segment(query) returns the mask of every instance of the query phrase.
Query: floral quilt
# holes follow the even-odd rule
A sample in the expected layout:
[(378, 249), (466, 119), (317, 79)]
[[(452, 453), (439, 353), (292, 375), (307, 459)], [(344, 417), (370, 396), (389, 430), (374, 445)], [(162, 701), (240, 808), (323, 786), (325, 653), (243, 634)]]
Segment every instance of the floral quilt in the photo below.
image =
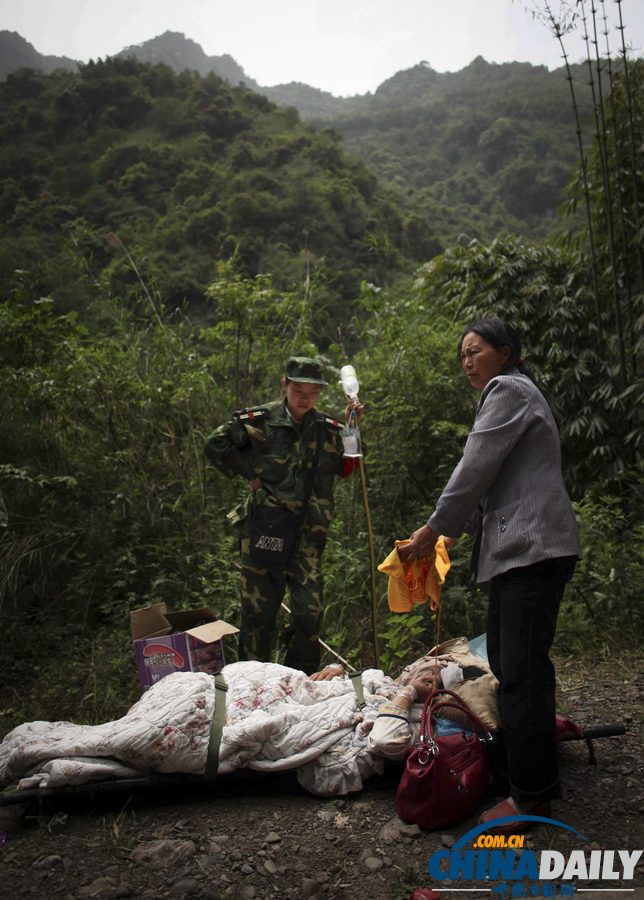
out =
[[(299, 783), (316, 795), (339, 795), (362, 789), (363, 780), (382, 771), (382, 758), (367, 747), (367, 737), (381, 704), (396, 694), (396, 684), (379, 670), (367, 670), (361, 674), (366, 705), (361, 709), (349, 678), (312, 682), (304, 673), (273, 663), (241, 662), (225, 666), (222, 673), (227, 684), (225, 720), (219, 754), (219, 774), (245, 768), (269, 772), (296, 769)], [(213, 676), (197, 672), (169, 674), (148, 690), (121, 719), (93, 726), (61, 722), (32, 721), (16, 727), (0, 743), (0, 786), (17, 783), (18, 789), (79, 784), (98, 779), (133, 777), (152, 772), (201, 774), (205, 769), (213, 710), (223, 693), (215, 691)]]

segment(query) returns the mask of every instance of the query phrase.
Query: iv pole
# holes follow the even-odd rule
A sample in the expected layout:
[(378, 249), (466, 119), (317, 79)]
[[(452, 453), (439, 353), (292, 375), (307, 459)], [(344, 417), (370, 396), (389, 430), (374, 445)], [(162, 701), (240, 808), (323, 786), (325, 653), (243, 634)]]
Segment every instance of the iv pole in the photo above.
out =
[(371, 597), (371, 623), (374, 647), (375, 667), (380, 669), (380, 653), (377, 620), (376, 564), (371, 518), (369, 507), (364, 459), (361, 455), (359, 459), (359, 467), (365, 514), (368, 538), (370, 565)]
[[(371, 601), (371, 625), (374, 649), (375, 667), (380, 669), (380, 653), (377, 618), (376, 564), (372, 525), (369, 506), (364, 456), (357, 444), (358, 462), (365, 515), (368, 540), (370, 567)], [(341, 368), (341, 382), (346, 395), (351, 400), (357, 400), (359, 386), (353, 366), (347, 365)], [(355, 417), (355, 412), (352, 411), (349, 421), (349, 428)]]

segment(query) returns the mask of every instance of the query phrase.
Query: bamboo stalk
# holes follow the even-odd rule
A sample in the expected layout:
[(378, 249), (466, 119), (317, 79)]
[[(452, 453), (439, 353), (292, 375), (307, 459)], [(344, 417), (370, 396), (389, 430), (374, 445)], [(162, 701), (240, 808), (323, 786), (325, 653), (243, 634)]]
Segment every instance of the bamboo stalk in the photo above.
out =
[(622, 142), (620, 132), (620, 123), (616, 109), (616, 86), (610, 49), (609, 34), (605, 0), (600, 0), (604, 27), (606, 62), (610, 89), (608, 98), (607, 109), (610, 119), (607, 135), (607, 158), (609, 151), (609, 141), (612, 147), (617, 197), (616, 212), (624, 275), (623, 282), (628, 322), (628, 333), (625, 337), (626, 353), (626, 363), (630, 360), (634, 363), (634, 325), (632, 279), (631, 266), (629, 256), (629, 231), (626, 210), (628, 201), (622, 171)]
[[(610, 264), (613, 308), (617, 333), (621, 378), (621, 389), (624, 390), (627, 384), (627, 372), (625, 346), (617, 270), (617, 262), (615, 250), (615, 242), (612, 194), (610, 185), (606, 122), (602, 82), (602, 70), (597, 29), (597, 11), (594, 0), (591, 1), (591, 12), (593, 28), (593, 38), (591, 42), (594, 46), (595, 64), (597, 79), (597, 100), (595, 106), (596, 133), (601, 164), (604, 198), (604, 209), (606, 218), (609, 260)], [(590, 48), (588, 51), (588, 63), (592, 81), (592, 64)], [(586, 29), (586, 42), (588, 47), (588, 34)], [(582, 1), (581, 6), (583, 11), (584, 5)]]
[(599, 295), (599, 284), (597, 254), (592, 215), (586, 153), (583, 140), (581, 121), (570, 61), (564, 43), (564, 29), (559, 21), (555, 17), (549, 3), (545, 3), (546, 18), (559, 44), (566, 71), (566, 78), (569, 84), (575, 123), (580, 164), (582, 185), (590, 250), (596, 321), (598, 331), (600, 351), (603, 357), (605, 351), (604, 332), (603, 328)]

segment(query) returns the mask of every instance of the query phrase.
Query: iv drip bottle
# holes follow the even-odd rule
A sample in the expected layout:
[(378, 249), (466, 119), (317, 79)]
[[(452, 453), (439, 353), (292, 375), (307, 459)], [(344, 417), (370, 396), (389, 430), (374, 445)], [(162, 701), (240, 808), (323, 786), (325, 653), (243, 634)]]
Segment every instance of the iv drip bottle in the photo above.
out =
[(358, 398), (359, 384), (354, 367), (350, 365), (346, 365), (341, 368), (340, 373), (341, 383), (347, 397), (352, 400)]
[[(354, 413), (350, 418), (343, 431), (342, 435), (344, 447), (344, 456), (356, 458), (362, 456), (360, 432), (356, 420)], [(355, 370), (352, 365), (346, 365), (341, 368), (340, 373), (341, 384), (346, 395), (350, 400), (354, 400), (358, 399), (359, 384)]]

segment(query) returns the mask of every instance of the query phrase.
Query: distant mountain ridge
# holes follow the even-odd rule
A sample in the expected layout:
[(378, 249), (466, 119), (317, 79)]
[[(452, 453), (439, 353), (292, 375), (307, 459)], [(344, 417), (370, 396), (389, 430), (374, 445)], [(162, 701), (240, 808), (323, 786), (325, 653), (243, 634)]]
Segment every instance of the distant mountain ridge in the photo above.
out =
[[(438, 73), (425, 62), (396, 73), (384, 81), (373, 93), (348, 97), (338, 97), (328, 92), (301, 82), (290, 82), (268, 87), (262, 86), (247, 74), (231, 55), (207, 56), (200, 44), (180, 33), (168, 30), (162, 34), (139, 44), (129, 45), (119, 52), (115, 57), (133, 57), (143, 63), (168, 65), (177, 73), (187, 70), (196, 71), (203, 76), (213, 72), (233, 86), (243, 85), (264, 95), (279, 106), (295, 106), (304, 118), (314, 118), (352, 111), (355, 106), (369, 101), (392, 102), (421, 90), (425, 91), (431, 86), (438, 86), (457, 77), (461, 73)], [(3, 30), (0, 34), (0, 78), (4, 78), (11, 72), (23, 67), (49, 72), (59, 68), (75, 71), (84, 63), (67, 57), (49, 56), (40, 53), (19, 33)], [(466, 69), (476, 65), (491, 66), (480, 55)], [(546, 66), (523, 65), (547, 72)]]
[(73, 71), (77, 70), (79, 66), (78, 61), (62, 56), (44, 55), (38, 52), (29, 42), (16, 32), (1, 30), (0, 35), (0, 78), (4, 78), (13, 71), (22, 68), (30, 68), (49, 73), (61, 68)]
[[(137, 45), (128, 46), (118, 53), (117, 57), (134, 57), (142, 62), (151, 64), (164, 63), (179, 72), (189, 69), (204, 75), (213, 72), (234, 86), (242, 82), (249, 88), (260, 90), (259, 86), (230, 55), (207, 56), (199, 44), (178, 32), (167, 31), (161, 35)], [(37, 51), (32, 44), (16, 32), (1, 30), (0, 35), (0, 78), (4, 78), (12, 72), (20, 68), (30, 68), (48, 73), (58, 69), (77, 71), (82, 62), (63, 56), (48, 56)]]
[[(541, 240), (557, 225), (555, 212), (565, 200), (565, 188), (578, 161), (578, 147), (566, 70), (517, 62), (494, 64), (479, 56), (458, 72), (438, 73), (426, 61), (391, 75), (372, 93), (343, 98), (299, 82), (262, 87), (229, 55), (208, 56), (199, 44), (180, 33), (168, 31), (152, 39), (123, 49), (115, 58), (133, 58), (144, 64), (165, 64), (179, 74), (189, 69), (205, 77), (212, 72), (228, 84), (260, 94), (279, 107), (296, 109), (302, 119), (318, 130), (327, 128), (341, 136), (348, 151), (365, 163), (380, 182), (396, 190), (400, 204), (430, 224), (446, 245), (464, 234), (486, 241), (501, 233), (515, 233)], [(77, 69), (81, 63), (61, 57), (43, 57), (18, 34), (0, 31), (0, 77), (24, 65), (50, 72), (55, 66)], [(585, 65), (571, 66), (580, 121), (585, 132), (592, 120), (592, 98)]]
[(160, 35), (137, 45), (128, 46), (118, 53), (117, 57), (134, 57), (140, 62), (154, 64), (162, 63), (170, 66), (178, 73), (187, 69), (196, 71), (202, 76), (213, 72), (234, 86), (243, 83), (254, 90), (262, 90), (259, 86), (230, 55), (208, 56), (199, 44), (179, 32), (167, 31)]
[[(343, 119), (358, 112), (362, 114), (375, 108), (409, 101), (410, 96), (427, 100), (435, 93), (443, 94), (448, 86), (457, 82), (464, 73), (472, 74), (477, 72), (487, 80), (490, 72), (495, 71), (497, 79), (518, 66), (547, 77), (554, 75), (546, 67), (523, 63), (490, 64), (480, 55), (460, 71), (439, 73), (423, 62), (395, 73), (380, 84), (375, 91), (343, 98), (301, 82), (290, 82), (267, 87), (261, 85), (248, 75), (240, 64), (230, 55), (208, 56), (199, 44), (182, 33), (168, 30), (162, 34), (139, 44), (129, 45), (119, 52), (115, 57), (133, 57), (143, 63), (168, 65), (177, 73), (191, 69), (203, 76), (213, 73), (233, 86), (242, 85), (267, 97), (271, 102), (284, 107), (294, 106), (304, 119)], [(17, 32), (0, 31), (0, 79), (22, 66), (50, 73), (58, 68), (76, 71), (83, 62), (66, 57), (48, 56), (40, 53)]]
[[(128, 46), (118, 53), (116, 57), (133, 57), (143, 63), (168, 65), (177, 73), (187, 70), (196, 71), (203, 76), (212, 72), (233, 86), (243, 85), (266, 96), (270, 100), (280, 106), (295, 106), (304, 118), (328, 116), (345, 107), (348, 101), (314, 87), (297, 82), (269, 87), (263, 87), (247, 74), (231, 55), (208, 56), (199, 44), (182, 33), (169, 30), (156, 37), (139, 44)], [(20, 68), (30, 68), (49, 73), (59, 68), (75, 71), (84, 63), (67, 57), (47, 56), (40, 53), (27, 40), (17, 33), (5, 30), (0, 32), (0, 79)]]

